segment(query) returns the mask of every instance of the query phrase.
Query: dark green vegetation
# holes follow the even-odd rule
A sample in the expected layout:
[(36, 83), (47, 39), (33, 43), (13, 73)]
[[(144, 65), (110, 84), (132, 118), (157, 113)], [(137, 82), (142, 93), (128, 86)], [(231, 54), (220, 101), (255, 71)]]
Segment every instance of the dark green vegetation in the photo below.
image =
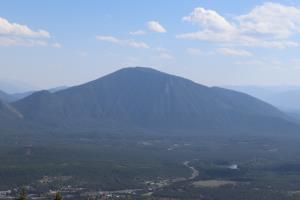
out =
[[(211, 144), (203, 142), (199, 142), (202, 149), (198, 155), (199, 157), (191, 163), (201, 174), (192, 181), (177, 183), (157, 191), (152, 195), (160, 198), (165, 197), (179, 199), (202, 199), (206, 200), (217, 199), (244, 200), (276, 199), (280, 200), (295, 199), (299, 199), (300, 177), (300, 161), (296, 155), (299, 150), (298, 146), (299, 138), (293, 142), (289, 139), (277, 138), (269, 139), (257, 137), (258, 138), (236, 139), (212, 142)], [(194, 187), (193, 182), (208, 180), (225, 181), (231, 181), (235, 183), (234, 185), (227, 185), (216, 187)], [(233, 163), (238, 164), (238, 169), (234, 170), (227, 167)]]
[[(227, 200), (242, 199), (290, 200), (299, 198), (300, 182), (300, 162), (298, 145), (300, 140), (299, 125), (273, 106), (245, 94), (220, 88), (203, 86), (185, 79), (146, 68), (127, 68), (88, 83), (53, 93), (46, 91), (38, 92), (11, 104), (0, 102), (0, 191), (26, 186), (28, 193), (53, 199), (49, 191), (59, 191), (65, 197), (71, 194), (70, 198), (85, 199), (119, 193), (123, 199), (162, 199), (166, 198), (181, 199)], [(235, 164), (237, 167), (228, 167)]]
[(56, 193), (55, 198), (54, 200), (63, 200), (63, 199), (60, 193)]
[[(188, 176), (189, 172), (182, 164), (179, 155), (172, 155), (166, 149), (172, 144), (162, 137), (159, 141), (155, 141), (156, 145), (151, 144), (149, 147), (143, 144), (143, 140), (152, 141), (151, 137), (143, 137), (137, 140), (135, 135), (125, 137), (121, 136), (103, 136), (99, 137), (93, 136), (89, 137), (79, 136), (70, 136), (62, 137), (55, 135), (44, 135), (43, 138), (36, 136), (34, 140), (26, 138), (28, 136), (17, 136), (14, 138), (1, 138), (1, 162), (0, 166), (1, 188), (6, 189), (27, 184), (42, 179), (43, 176), (72, 176), (71, 182), (66, 179), (66, 183), (75, 183), (75, 186), (80, 187), (101, 188), (107, 190), (134, 188), (146, 178), (181, 176)], [(165, 155), (160, 154), (165, 151)]]
[[(218, 136), (200, 137), (193, 136), (189, 137), (148, 135), (143, 134), (139, 135), (128, 133), (122, 133), (118, 135), (99, 135), (95, 134), (70, 136), (46, 135), (42, 137), (30, 135), (16, 136), (12, 137), (8, 136), (1, 138), (0, 168), (1, 190), (5, 190), (25, 185), (30, 187), (29, 193), (40, 194), (46, 194), (50, 189), (63, 191), (68, 185), (75, 189), (80, 188), (84, 189), (71, 194), (75, 195), (84, 194), (88, 191), (111, 191), (129, 189), (143, 189), (135, 194), (130, 195), (135, 198), (148, 199), (144, 195), (151, 191), (153, 198), (158, 199), (165, 197), (181, 199), (277, 199), (285, 200), (297, 199), (300, 186), (300, 163), (298, 146), (300, 138), (275, 137), (271, 139), (259, 136), (222, 137)], [(203, 187), (194, 187), (193, 183), (200, 180), (218, 180), (235, 181), (236, 185), (227, 185), (215, 188)], [(172, 183), (175, 178), (191, 177), (191, 170), (183, 165), (183, 161), (190, 161), (190, 165), (199, 171), (199, 176), (192, 180), (185, 180)], [(232, 164), (238, 164), (238, 169), (234, 170), (227, 168)], [(164, 187), (160, 187), (159, 182), (168, 182)], [(62, 192), (63, 196), (69, 192)]]
[(15, 200), (27, 200), (28, 199), (26, 191), (23, 187), (20, 192), (19, 197)]
[[(25, 188), (22, 188), (20, 192), (19, 197), (16, 198), (16, 200), (28, 200), (28, 196)], [(62, 195), (60, 193), (56, 193), (55, 196), (54, 200), (63, 200)]]

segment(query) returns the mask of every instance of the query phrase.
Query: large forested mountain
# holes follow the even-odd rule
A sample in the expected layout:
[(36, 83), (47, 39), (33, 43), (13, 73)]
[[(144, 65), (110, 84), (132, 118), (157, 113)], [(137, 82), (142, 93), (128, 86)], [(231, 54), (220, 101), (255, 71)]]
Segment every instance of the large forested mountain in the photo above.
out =
[(51, 127), (61, 127), (67, 129), (100, 129), (103, 127), (109, 127), (113, 128), (120, 127), (138, 127), (146, 130), (159, 130), (168, 132), (183, 131), (199, 132), (203, 133), (207, 132), (278, 132), (293, 131), (299, 127), (288, 121), (283, 113), (274, 107), (264, 102), (245, 94), (215, 87), (207, 87), (183, 78), (164, 73), (148, 68), (135, 67), (137, 68), (126, 68), (85, 84), (69, 88), (59, 92), (51, 93), (47, 91), (41, 91), (12, 104), (24, 117), (25, 121)]

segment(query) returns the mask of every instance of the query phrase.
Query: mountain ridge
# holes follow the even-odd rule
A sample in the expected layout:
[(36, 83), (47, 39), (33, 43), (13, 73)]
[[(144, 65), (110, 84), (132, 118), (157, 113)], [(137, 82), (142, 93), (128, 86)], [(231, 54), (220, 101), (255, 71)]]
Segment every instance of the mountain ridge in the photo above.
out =
[[(278, 109), (266, 103), (248, 95), (238, 92), (216, 87), (208, 87), (181, 77), (172, 75), (149, 68), (139, 67), (133, 67), (131, 68), (125, 68), (105, 76), (84, 84), (53, 93), (46, 91), (40, 91), (29, 96), (12, 104), (24, 115), (25, 120), (36, 122), (50, 126), (69, 127), (83, 129), (90, 127), (100, 128), (109, 124), (113, 127), (138, 127), (151, 130), (180, 131), (212, 132), (249, 131), (259, 129), (267, 124), (271, 132), (271, 121), (288, 126), (289, 122), (286, 119), (285, 115)], [(262, 123), (267, 120), (269, 123)], [(250, 127), (254, 124), (255, 128)]]

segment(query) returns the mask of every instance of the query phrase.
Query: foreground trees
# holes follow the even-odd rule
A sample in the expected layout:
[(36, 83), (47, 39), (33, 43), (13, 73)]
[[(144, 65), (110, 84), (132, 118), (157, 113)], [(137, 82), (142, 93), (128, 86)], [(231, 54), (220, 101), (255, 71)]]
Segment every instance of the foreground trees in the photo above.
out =
[(60, 193), (56, 193), (55, 198), (54, 200), (63, 200), (63, 199)]
[(20, 192), (20, 194), (18, 198), (15, 200), (27, 200), (28, 198), (27, 199), (27, 194), (25, 188), (22, 188)]

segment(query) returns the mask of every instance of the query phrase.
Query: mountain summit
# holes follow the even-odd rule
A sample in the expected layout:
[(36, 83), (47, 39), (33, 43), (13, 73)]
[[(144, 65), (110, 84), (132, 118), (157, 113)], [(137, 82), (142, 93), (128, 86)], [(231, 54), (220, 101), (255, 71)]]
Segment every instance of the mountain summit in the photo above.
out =
[(109, 127), (113, 128), (120, 127), (136, 127), (154, 131), (177, 132), (251, 132), (255, 131), (268, 132), (287, 130), (290, 124), (285, 118), (284, 114), (274, 107), (266, 103), (248, 95), (230, 90), (216, 87), (207, 87), (183, 78), (158, 71), (150, 68), (136, 67), (122, 69), (98, 79), (85, 84), (69, 88), (58, 92), (52, 93), (45, 91), (38, 92), (13, 104), (22, 114), (25, 120), (32, 122), (54, 127), (61, 127), (75, 129), (95, 129), (100, 130), (104, 127)]

